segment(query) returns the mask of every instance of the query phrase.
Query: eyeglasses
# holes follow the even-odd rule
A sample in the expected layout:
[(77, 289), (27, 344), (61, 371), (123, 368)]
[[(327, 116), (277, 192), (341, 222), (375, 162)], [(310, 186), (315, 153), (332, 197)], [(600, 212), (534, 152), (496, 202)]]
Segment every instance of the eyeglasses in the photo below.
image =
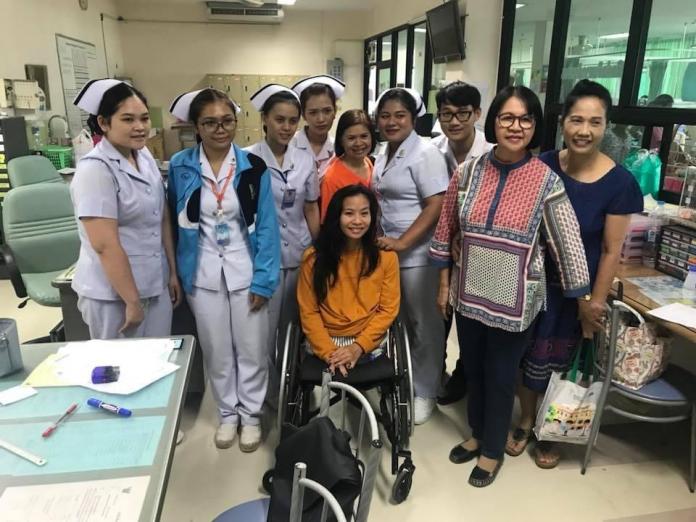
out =
[(438, 112), (438, 118), (440, 122), (444, 123), (448, 123), (452, 121), (455, 116), (458, 121), (462, 123), (468, 122), (473, 112), (466, 110), (462, 110), (455, 113), (448, 111)]
[(521, 129), (525, 130), (529, 130), (535, 126), (535, 120), (533, 116), (528, 114), (521, 116), (516, 116), (510, 113), (504, 113), (498, 115), (496, 119), (498, 123), (501, 128), (510, 128), (514, 125), (517, 120)]
[(201, 127), (208, 133), (213, 133), (217, 131), (220, 126), (223, 130), (228, 131), (235, 129), (237, 122), (237, 120), (233, 118), (227, 118), (229, 119), (217, 120), (205, 120), (200, 123)]

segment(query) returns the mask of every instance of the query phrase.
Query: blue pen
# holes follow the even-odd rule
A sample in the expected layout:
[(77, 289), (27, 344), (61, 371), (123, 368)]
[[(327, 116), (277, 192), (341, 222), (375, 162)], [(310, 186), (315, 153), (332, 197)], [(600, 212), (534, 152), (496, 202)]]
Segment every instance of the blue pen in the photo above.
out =
[(127, 417), (131, 416), (132, 411), (125, 408), (122, 408), (112, 404), (107, 403), (95, 398), (91, 398), (87, 400), (87, 404), (93, 407), (102, 409), (109, 412), (120, 416)]

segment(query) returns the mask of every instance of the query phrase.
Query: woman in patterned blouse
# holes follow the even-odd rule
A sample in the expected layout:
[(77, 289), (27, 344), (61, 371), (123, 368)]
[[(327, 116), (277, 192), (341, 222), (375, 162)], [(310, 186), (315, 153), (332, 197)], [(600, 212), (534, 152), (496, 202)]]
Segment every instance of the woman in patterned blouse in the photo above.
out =
[(473, 435), (450, 451), (450, 460), (456, 464), (479, 458), (468, 480), (471, 485), (482, 488), (493, 482), (502, 464), (507, 434), (513, 407), (517, 370), (534, 329), (535, 319), (544, 306), (546, 295), (544, 258), (547, 247), (560, 268), (561, 283), (565, 297), (581, 299), (590, 291), (587, 263), (577, 219), (560, 178), (545, 164), (530, 154), (529, 150), (538, 146), (541, 139), (542, 109), (537, 96), (527, 87), (506, 87), (493, 100), (486, 119), (485, 132), (487, 141), (498, 144), (489, 154), (466, 161), (458, 168), (449, 185), (429, 254), (441, 269), (438, 304), (444, 315), (449, 314), (448, 305), (452, 242), (459, 235), (461, 240), (461, 270), (452, 276), (452, 284), (456, 285), (454, 309), (461, 354), (468, 381), (468, 419)]

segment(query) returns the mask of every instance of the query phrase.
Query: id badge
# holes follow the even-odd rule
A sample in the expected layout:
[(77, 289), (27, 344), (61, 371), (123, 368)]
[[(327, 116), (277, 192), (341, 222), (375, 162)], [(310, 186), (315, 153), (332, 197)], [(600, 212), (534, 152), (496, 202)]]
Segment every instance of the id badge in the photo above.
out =
[(215, 225), (216, 241), (218, 245), (223, 247), (229, 245), (230, 241), (230, 230), (228, 224), (225, 222), (220, 222)]
[(281, 206), (281, 208), (288, 208), (293, 207), (296, 197), (296, 189), (289, 187), (285, 189)]

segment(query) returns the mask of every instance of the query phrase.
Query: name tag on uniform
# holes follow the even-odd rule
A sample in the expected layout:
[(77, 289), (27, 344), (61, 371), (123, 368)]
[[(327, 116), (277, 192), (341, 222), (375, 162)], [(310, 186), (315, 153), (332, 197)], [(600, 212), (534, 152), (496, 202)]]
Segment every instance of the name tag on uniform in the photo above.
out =
[(296, 196), (296, 189), (287, 187), (284, 192), (282, 201), (281, 208), (288, 208), (293, 207), (295, 202)]
[(230, 230), (228, 224), (225, 222), (220, 222), (215, 225), (216, 242), (220, 246), (225, 246), (229, 245), (230, 241)]

